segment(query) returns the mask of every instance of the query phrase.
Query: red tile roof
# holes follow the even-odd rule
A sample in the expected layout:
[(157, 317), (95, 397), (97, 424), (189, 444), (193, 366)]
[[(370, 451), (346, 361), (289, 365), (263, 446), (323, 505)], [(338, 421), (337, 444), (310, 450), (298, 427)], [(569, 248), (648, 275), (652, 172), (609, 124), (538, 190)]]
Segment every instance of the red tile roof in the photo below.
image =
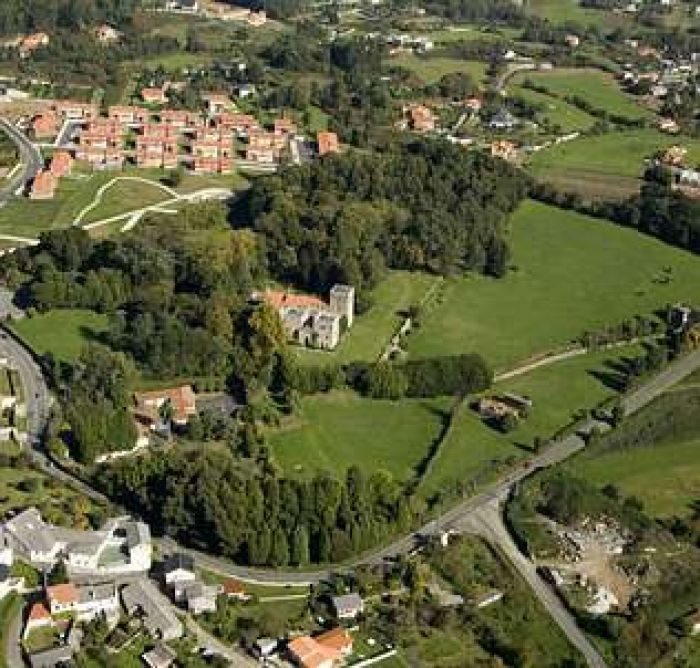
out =
[(287, 307), (327, 308), (327, 304), (321, 299), (315, 296), (289, 293), (281, 291), (266, 290), (263, 297), (265, 302), (277, 310)]
[(65, 583), (47, 587), (47, 597), (50, 603), (54, 602), (65, 605), (66, 604), (77, 603), (79, 599), (78, 591), (74, 584), (70, 583)]
[(320, 156), (330, 153), (337, 153), (339, 149), (337, 133), (333, 132), (323, 131), (318, 133), (317, 138), (318, 152)]
[(58, 178), (69, 174), (71, 170), (73, 160), (70, 154), (66, 151), (59, 151), (53, 154), (50, 166), (50, 170), (53, 175)]
[(324, 646), (339, 652), (352, 651), (353, 640), (348, 631), (341, 627), (337, 627), (319, 635), (314, 638), (316, 642)]
[(36, 621), (50, 619), (51, 615), (44, 604), (40, 602), (36, 602), (32, 607), (30, 611), (28, 619), (31, 621)]

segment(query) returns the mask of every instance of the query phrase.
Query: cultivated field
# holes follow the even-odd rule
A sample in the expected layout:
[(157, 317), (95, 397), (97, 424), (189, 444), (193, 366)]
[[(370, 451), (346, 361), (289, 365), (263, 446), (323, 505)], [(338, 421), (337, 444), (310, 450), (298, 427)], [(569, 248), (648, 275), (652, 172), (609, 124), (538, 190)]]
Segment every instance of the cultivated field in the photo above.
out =
[(107, 329), (107, 317), (91, 311), (75, 309), (56, 309), (45, 313), (13, 322), (12, 327), (37, 354), (44, 354), (50, 351), (58, 360), (75, 361), (85, 345)]
[(439, 435), (445, 415), (450, 403), (450, 399), (393, 401), (365, 399), (351, 392), (335, 391), (328, 394), (320, 394), (302, 399), (300, 413), (285, 426), (269, 433), (269, 442), (276, 460), (287, 474), (312, 475), (321, 469), (342, 475), (349, 465), (358, 465), (369, 474), (378, 469), (385, 469), (401, 481), (407, 480), (414, 474), (414, 468), (427, 453), (431, 443)]
[[(480, 352), (497, 369), (508, 368), (533, 355), (560, 347), (589, 329), (619, 322), (636, 314), (647, 314), (669, 302), (684, 301), (697, 304), (700, 294), (700, 264), (695, 256), (628, 229), (603, 221), (526, 200), (512, 217), (510, 237), (513, 268), (505, 279), (495, 280), (481, 276), (471, 276), (450, 280), (437, 304), (423, 315), (421, 327), (408, 338), (408, 352), (415, 358), (451, 353)], [(665, 285), (658, 280), (664, 268), (669, 268), (672, 279)]]

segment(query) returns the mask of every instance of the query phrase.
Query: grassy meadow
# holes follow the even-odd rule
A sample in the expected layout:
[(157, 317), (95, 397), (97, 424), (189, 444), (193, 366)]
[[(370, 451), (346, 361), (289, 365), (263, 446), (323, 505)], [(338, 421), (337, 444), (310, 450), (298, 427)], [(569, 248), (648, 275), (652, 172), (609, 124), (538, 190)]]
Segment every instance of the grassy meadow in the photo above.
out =
[(520, 86), (510, 86), (508, 90), (510, 96), (520, 98), (528, 103), (543, 108), (538, 114), (538, 123), (546, 122), (551, 125), (558, 125), (564, 133), (583, 131), (594, 125), (596, 119), (589, 114), (559, 98), (548, 95)]
[(617, 350), (600, 351), (536, 369), (525, 375), (495, 384), (488, 395), (510, 392), (530, 397), (533, 402), (533, 410), (511, 433), (504, 434), (485, 424), (471, 407), (465, 404), (460, 408), (448, 435), (443, 442), (428, 474), (422, 482), (420, 491), (427, 498), (450, 487), (458, 481), (480, 484), (499, 472), (507, 459), (525, 459), (532, 456), (532, 444), (536, 436), (546, 439), (574, 420), (576, 410), (592, 408), (617, 393), (605, 381), (604, 374), (610, 373), (610, 363), (623, 357), (641, 353), (636, 346)]
[(425, 83), (433, 83), (438, 81), (447, 74), (456, 73), (462, 73), (469, 74), (476, 84), (481, 84), (486, 76), (486, 64), (482, 62), (462, 60), (457, 58), (425, 56), (410, 54), (403, 54), (397, 57), (391, 58), (387, 63), (391, 65), (403, 67), (413, 72)]
[[(423, 315), (421, 327), (409, 336), (407, 345), (410, 356), (420, 357), (476, 351), (482, 354), (496, 370), (506, 369), (534, 355), (560, 347), (589, 329), (621, 321), (637, 314), (647, 314), (669, 302), (684, 301), (695, 303), (700, 295), (700, 264), (695, 256), (629, 229), (607, 222), (526, 200), (512, 216), (510, 238), (513, 268), (504, 279), (496, 280), (481, 276), (460, 277), (447, 281), (442, 297)], [(665, 285), (656, 280), (666, 267), (671, 267), (671, 281)]]
[(369, 474), (380, 468), (389, 471), (397, 480), (406, 481), (414, 474), (414, 468), (427, 453), (431, 443), (438, 437), (450, 403), (450, 399), (388, 401), (365, 399), (351, 392), (335, 391), (302, 398), (300, 413), (280, 428), (269, 433), (269, 444), (276, 460), (287, 474), (312, 475), (321, 469), (341, 475), (350, 465), (358, 465)]
[(319, 364), (347, 362), (358, 360), (374, 361), (378, 357), (402, 321), (402, 314), (409, 306), (420, 302), (429, 290), (439, 282), (439, 278), (418, 272), (398, 271), (390, 271), (387, 276), (375, 289), (372, 294), (373, 305), (362, 315), (356, 316), (352, 327), (344, 336), (338, 347), (333, 352), (296, 348), (302, 363)]
[(107, 329), (107, 316), (87, 310), (73, 309), (57, 309), (44, 313), (12, 322), (12, 327), (25, 342), (38, 354), (52, 353), (57, 359), (67, 361), (75, 361), (85, 345)]
[(650, 118), (654, 116), (653, 112), (639, 105), (634, 97), (624, 92), (612, 76), (599, 70), (575, 68), (560, 68), (550, 71), (528, 72), (513, 77), (513, 84), (526, 79), (546, 88), (552, 94), (560, 97), (571, 96), (578, 96), (583, 98), (595, 108), (604, 110), (610, 114), (623, 116), (631, 119)]

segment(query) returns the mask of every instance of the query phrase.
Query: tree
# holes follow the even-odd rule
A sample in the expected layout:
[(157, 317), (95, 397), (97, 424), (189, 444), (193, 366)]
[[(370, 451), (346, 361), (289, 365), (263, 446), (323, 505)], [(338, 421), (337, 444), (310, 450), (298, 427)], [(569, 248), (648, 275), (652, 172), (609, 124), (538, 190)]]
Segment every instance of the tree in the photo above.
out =
[(290, 555), (289, 552), (289, 547), (286, 535), (282, 528), (278, 526), (274, 531), (272, 535), (272, 542), (271, 549), (268, 561), (271, 566), (275, 567), (286, 566), (289, 562)]
[(542, 449), (545, 443), (544, 438), (543, 440), (540, 436), (536, 436), (533, 440), (533, 444), (532, 449), (533, 453), (538, 454)]
[(625, 411), (623, 407), (619, 402), (612, 408), (611, 415), (611, 423), (614, 428), (620, 425), (624, 419), (625, 415)]
[(310, 560), (308, 529), (303, 525), (299, 525), (294, 533), (291, 549), (290, 561), (293, 565), (300, 566), (304, 566), (308, 564)]
[(54, 585), (69, 583), (68, 571), (65, 563), (63, 560), (59, 560), (47, 576), (47, 581), (49, 585)]

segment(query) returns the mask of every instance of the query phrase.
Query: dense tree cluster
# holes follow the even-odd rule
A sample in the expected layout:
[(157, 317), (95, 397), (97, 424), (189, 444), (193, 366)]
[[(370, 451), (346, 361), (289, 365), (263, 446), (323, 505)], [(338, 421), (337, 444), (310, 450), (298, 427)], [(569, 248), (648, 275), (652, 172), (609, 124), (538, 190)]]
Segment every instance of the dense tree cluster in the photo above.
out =
[(150, 524), (192, 545), (223, 554), (245, 564), (280, 566), (343, 561), (352, 555), (375, 544), (392, 533), (408, 529), (413, 521), (413, 511), (399, 484), (385, 471), (377, 471), (367, 478), (358, 468), (350, 468), (344, 481), (320, 474), (309, 480), (281, 479), (264, 465), (257, 474), (251, 475), (251, 463), (238, 461), (226, 452), (208, 450), (173, 453), (131, 460), (105, 467), (98, 475), (98, 483), (109, 496), (142, 514)]
[(118, 25), (123, 24), (141, 4), (141, 0), (4, 0), (0, 5), (0, 34), (13, 34), (39, 30), (52, 31), (58, 28), (73, 30), (79, 30), (87, 26), (108, 22)]
[(226, 220), (226, 208), (220, 205), (194, 205), (166, 222), (157, 216), (140, 224), (138, 234), (124, 235), (117, 241), (95, 241), (78, 228), (44, 233), (38, 246), (15, 254), (4, 263), (0, 272), (9, 283), (23, 288), (19, 291), (26, 303), (42, 311), (59, 307), (80, 307), (110, 314), (110, 327), (102, 342), (129, 355), (143, 371), (156, 377), (201, 376), (225, 378), (243, 397), (248, 389), (265, 387), (285, 343), (279, 319), (268, 307), (251, 305), (248, 299), (255, 283), (264, 275), (264, 260), (255, 235), (246, 230), (232, 230)]
[(428, 270), (443, 273), (469, 269), (499, 276), (506, 272), (508, 254), (504, 236), (507, 215), (525, 194), (526, 179), (504, 162), (439, 141), (415, 141), (390, 153), (369, 155), (347, 153), (257, 180), (243, 201), (243, 220), (265, 237), (268, 265), (277, 278), (323, 294), (336, 282), (350, 283), (362, 291), (375, 285), (385, 267)]

